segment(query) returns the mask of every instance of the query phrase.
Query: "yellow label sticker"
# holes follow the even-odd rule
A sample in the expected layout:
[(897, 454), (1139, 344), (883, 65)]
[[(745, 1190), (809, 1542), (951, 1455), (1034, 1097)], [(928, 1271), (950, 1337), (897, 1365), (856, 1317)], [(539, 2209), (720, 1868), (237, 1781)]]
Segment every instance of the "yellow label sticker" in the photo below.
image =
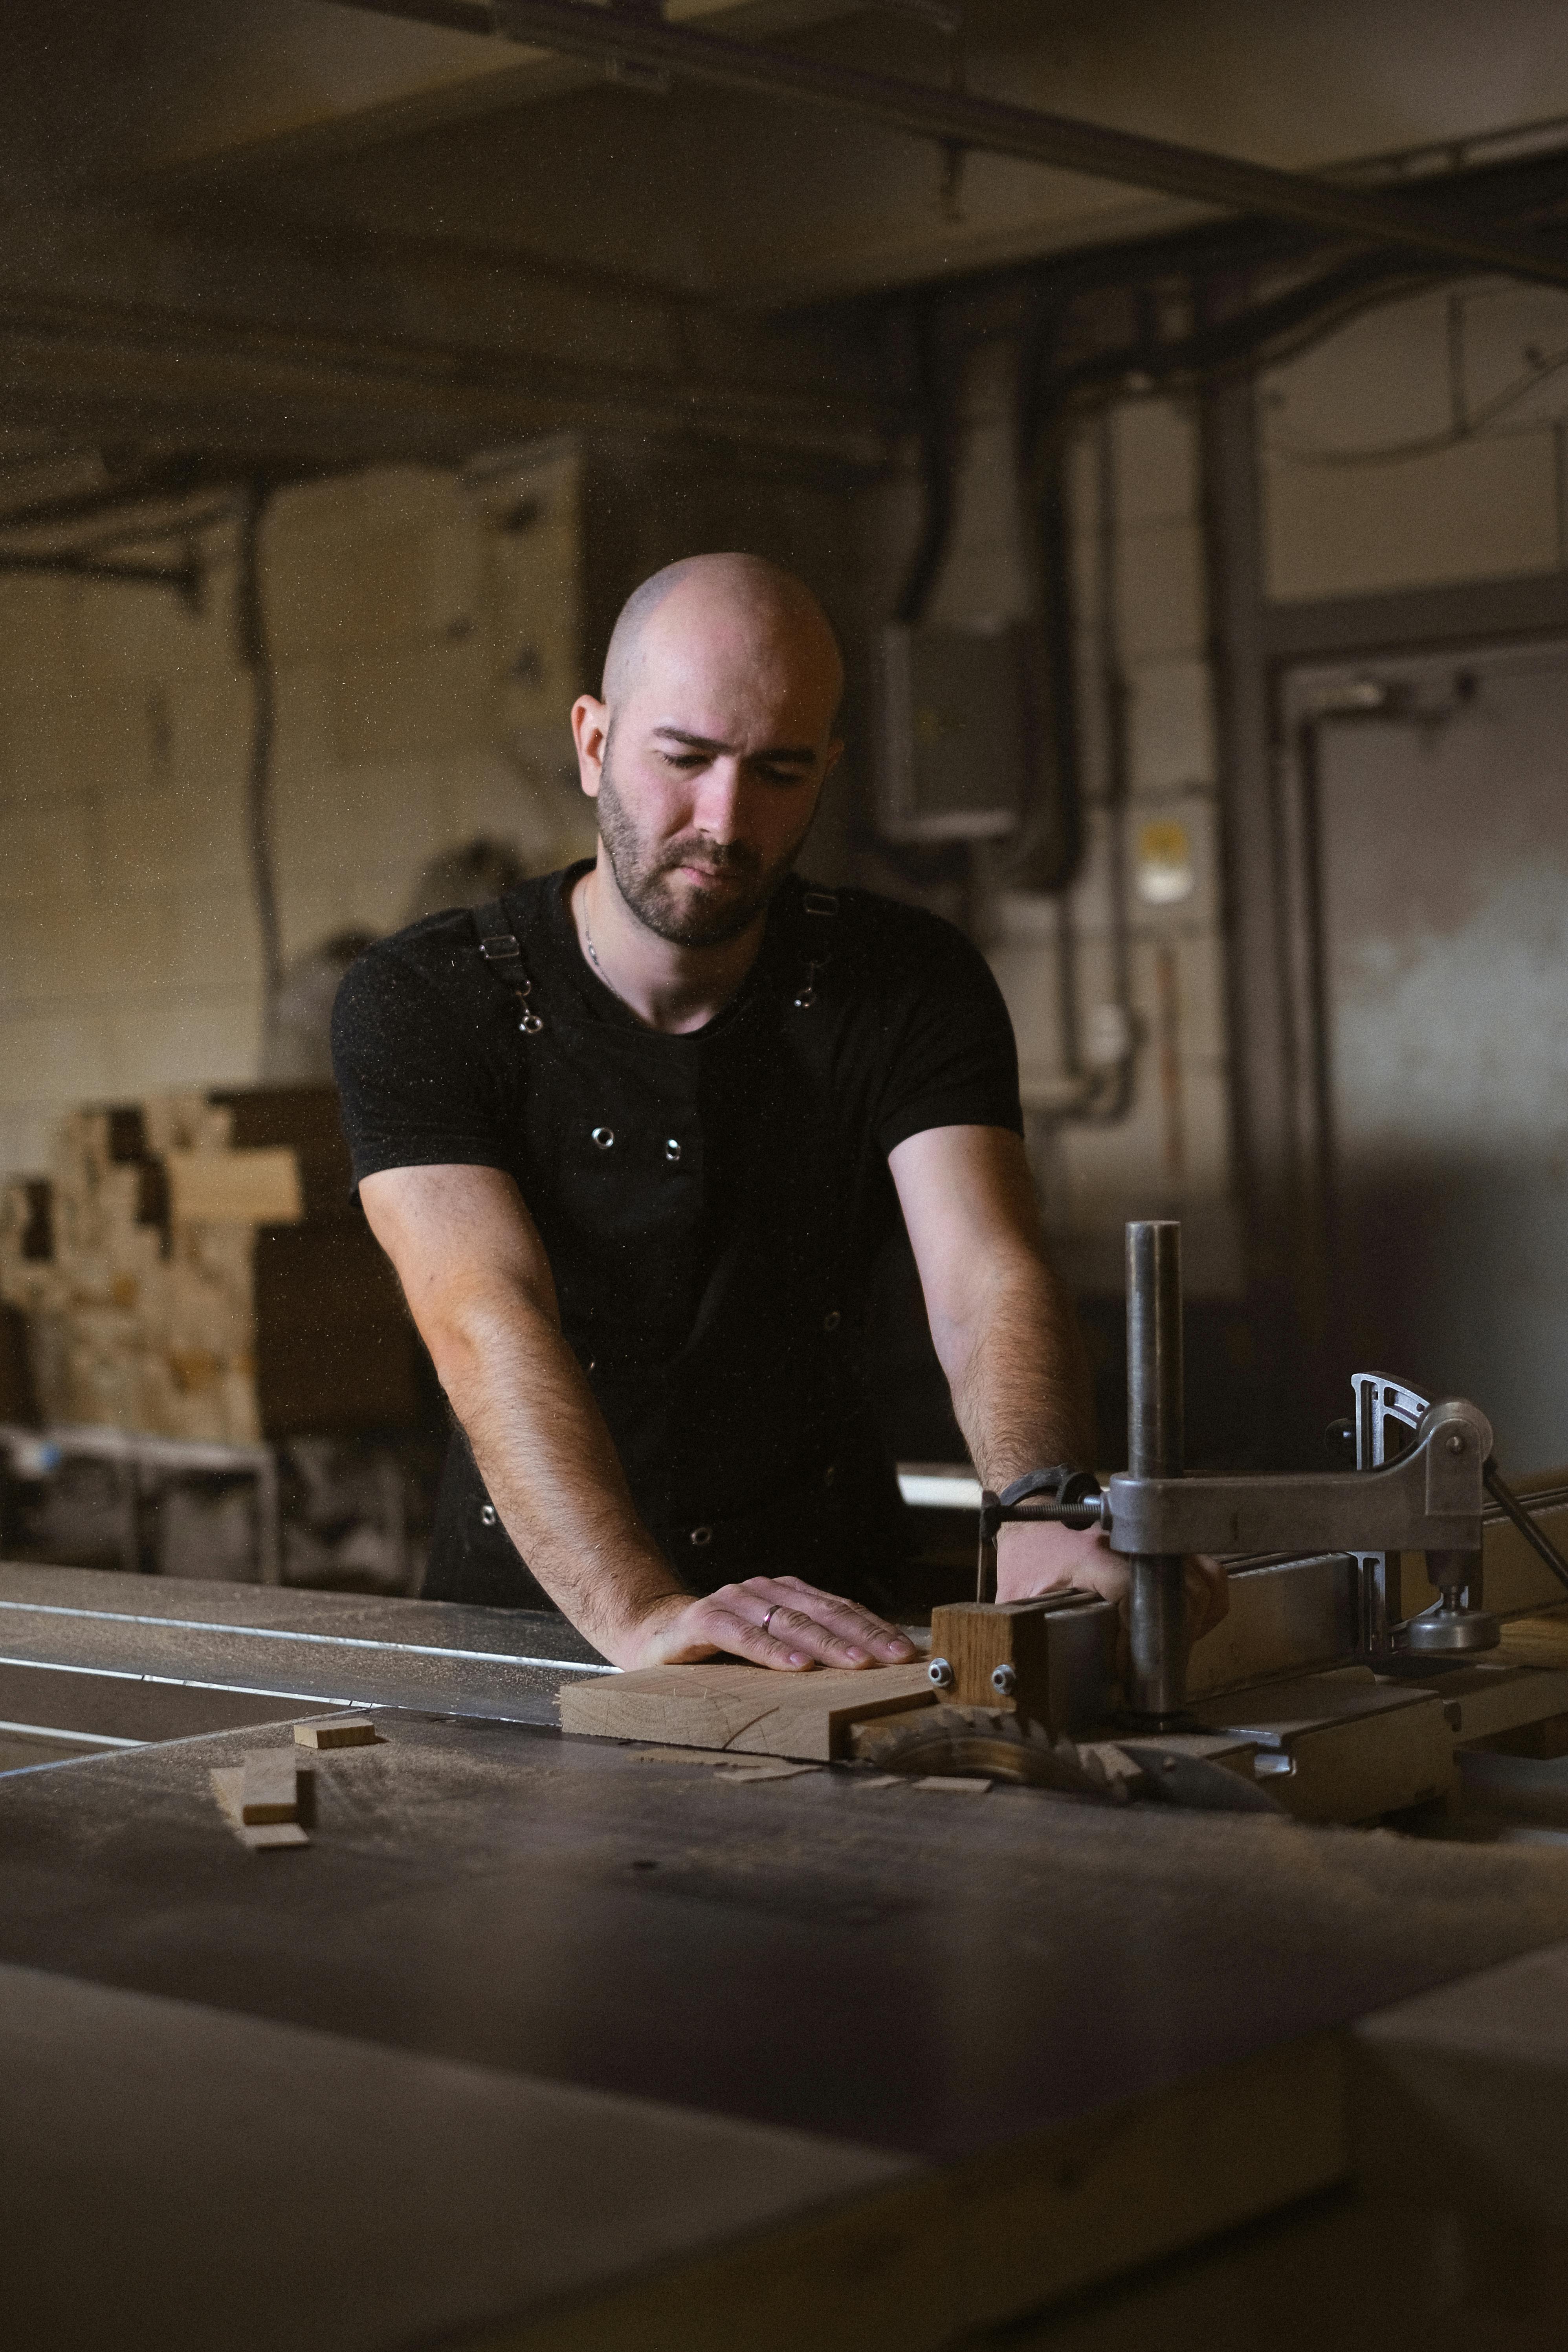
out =
[(1137, 831), (1135, 853), (1135, 873), (1138, 894), (1148, 905), (1172, 905), (1190, 896), (1196, 886), (1192, 841), (1187, 826), (1177, 820), (1161, 819), (1144, 822)]

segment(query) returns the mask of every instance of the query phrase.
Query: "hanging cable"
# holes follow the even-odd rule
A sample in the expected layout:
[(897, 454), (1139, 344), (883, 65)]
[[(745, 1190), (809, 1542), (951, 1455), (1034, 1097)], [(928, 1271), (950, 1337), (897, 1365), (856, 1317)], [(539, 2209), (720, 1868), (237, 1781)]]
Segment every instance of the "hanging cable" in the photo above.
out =
[[(919, 535), (904, 573), (891, 615), (895, 623), (912, 629), (921, 623), (947, 557), (954, 518), (953, 487), (958, 457), (958, 380), (952, 359), (941, 340), (937, 303), (928, 299), (914, 309), (909, 321), (918, 422), (921, 514)], [(908, 887), (923, 890), (970, 887), (972, 856), (967, 842), (895, 841), (881, 833), (873, 815), (851, 824), (852, 845), (871, 854)]]
[(262, 1050), (272, 1036), (282, 975), (282, 957), (273, 841), (272, 772), (276, 730), (276, 674), (267, 634), (260, 538), (271, 487), (260, 478), (250, 484), (241, 512), (236, 609), (238, 656), (252, 679), (252, 721), (246, 801), (247, 848), (262, 969)]
[[(1044, 1114), (1051, 1123), (1110, 1124), (1125, 1117), (1132, 1102), (1135, 1046), (1126, 899), (1127, 689), (1120, 656), (1114, 589), (1114, 488), (1108, 426), (1110, 407), (1130, 394), (1189, 391), (1293, 355), (1392, 291), (1431, 284), (1436, 267), (1370, 254), (1351, 260), (1217, 324), (1165, 343), (1158, 339), (1151, 305), (1143, 303), (1135, 341), (1062, 366), (1058, 354), (1062, 329), (1075, 298), (1095, 282), (1089, 271), (1061, 276), (1047, 289), (1021, 344), (1017, 408), (1019, 464), (1036, 577), (1036, 598), (1050, 678), (1053, 772), (1036, 790), (1036, 824), (1047, 806), (1057, 812), (1060, 855), (1043, 866), (1038, 848), (1015, 859), (1016, 887), (1041, 888), (1057, 900), (1060, 1063), (1068, 1083), (1066, 1100)], [(1110, 1007), (1117, 1051), (1101, 1065), (1085, 1062), (1071, 904), (1067, 895), (1082, 851), (1076, 767), (1079, 683), (1065, 469), (1074, 435), (1096, 417), (1100, 420), (1096, 470), (1100, 600), (1094, 615), (1110, 772), (1108, 783)]]
[(896, 621), (912, 626), (922, 620), (947, 554), (954, 516), (953, 490), (958, 437), (956, 372), (941, 341), (935, 304), (926, 302), (915, 313), (911, 323), (919, 421), (921, 520), (920, 536), (904, 577), (894, 612)]

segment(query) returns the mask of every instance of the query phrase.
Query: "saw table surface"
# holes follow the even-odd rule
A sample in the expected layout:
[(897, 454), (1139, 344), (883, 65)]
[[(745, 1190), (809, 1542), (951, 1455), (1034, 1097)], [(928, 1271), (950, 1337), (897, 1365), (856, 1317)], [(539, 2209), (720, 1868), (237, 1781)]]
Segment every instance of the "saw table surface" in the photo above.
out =
[(1321, 2030), (1568, 1933), (1568, 1857), (1299, 1828), (1258, 1816), (1084, 1808), (1026, 1788), (972, 1793), (867, 1785), (842, 1769), (729, 1787), (712, 1772), (519, 1725), (384, 1719), (376, 1748), (313, 1756), (318, 1816), (310, 1850), (258, 1860), (224, 1830), (207, 1778), (260, 1739), (250, 1730), (52, 1767), (0, 1780), (0, 1960), (374, 2040), (389, 2046), (681, 2104), (942, 2160), (984, 2149)]
[[(52, 2344), (376, 2347), (411, 2342), (939, 2345), (1079, 2281), (1321, 2187), (1344, 2161), (1334, 2037), (1373, 2011), (1568, 1936), (1568, 1856), (1556, 1849), (1447, 1844), (1240, 1815), (1089, 1808), (1027, 1789), (927, 1790), (834, 1767), (733, 1784), (713, 1769), (464, 1709), (420, 1712), (405, 1701), (379, 1711), (380, 1745), (299, 1755), (314, 1791), (310, 1846), (258, 1856), (225, 1828), (208, 1775), (288, 1728), (214, 1733), (0, 1776), (0, 2160), (9, 2185), (0, 2232), (10, 2309)], [(210, 1666), (217, 1612), (163, 1586), (146, 1636), (166, 1665), (181, 1602)], [(724, 2301), (725, 2263), (748, 2282), (745, 2324)], [(28, 1607), (77, 1606), (37, 1570)], [(802, 2276), (820, 2293), (810, 2318), (791, 2299)]]
[[(0, 1701), (6, 1668), (41, 1667), (147, 1682), (169, 1688), (240, 1690), (276, 1699), (400, 1706), (554, 1725), (557, 1689), (564, 1677), (608, 1673), (599, 1654), (558, 1615), (445, 1603), (181, 1580), (0, 1562)], [(0, 1703), (0, 1719), (11, 1719), (11, 1708)]]

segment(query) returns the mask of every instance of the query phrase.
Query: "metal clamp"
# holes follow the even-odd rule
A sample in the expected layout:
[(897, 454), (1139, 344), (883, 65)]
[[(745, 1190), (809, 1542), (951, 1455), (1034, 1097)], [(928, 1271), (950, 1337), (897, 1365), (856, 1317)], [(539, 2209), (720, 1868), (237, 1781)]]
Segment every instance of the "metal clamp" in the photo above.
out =
[(1491, 1454), (1491, 1425), (1476, 1406), (1462, 1400), (1445, 1400), (1427, 1407), (1412, 1446), (1382, 1469), (1356, 1472), (1177, 1478), (1117, 1475), (1108, 1490), (1110, 1542), (1118, 1552), (1215, 1553), (1232, 1556), (1275, 1551), (1380, 1551), (1474, 1552), (1480, 1548), (1485, 1466)]
[(979, 1548), (976, 1600), (983, 1602), (995, 1600), (996, 1536), (1002, 1524), (1014, 1521), (1047, 1521), (1081, 1528), (1099, 1524), (1103, 1507), (1100, 1483), (1093, 1473), (1063, 1464), (1025, 1474), (998, 1493), (982, 1489), (979, 1517)]

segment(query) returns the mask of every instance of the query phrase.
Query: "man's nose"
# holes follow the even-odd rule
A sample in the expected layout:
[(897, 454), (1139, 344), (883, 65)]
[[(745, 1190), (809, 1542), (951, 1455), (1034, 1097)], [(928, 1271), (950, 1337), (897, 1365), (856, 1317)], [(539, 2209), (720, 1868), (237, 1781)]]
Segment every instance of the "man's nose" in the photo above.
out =
[(722, 758), (715, 760), (702, 776), (694, 813), (698, 829), (709, 838), (725, 843), (736, 837), (739, 828), (739, 811), (743, 780), (742, 764), (738, 759)]

